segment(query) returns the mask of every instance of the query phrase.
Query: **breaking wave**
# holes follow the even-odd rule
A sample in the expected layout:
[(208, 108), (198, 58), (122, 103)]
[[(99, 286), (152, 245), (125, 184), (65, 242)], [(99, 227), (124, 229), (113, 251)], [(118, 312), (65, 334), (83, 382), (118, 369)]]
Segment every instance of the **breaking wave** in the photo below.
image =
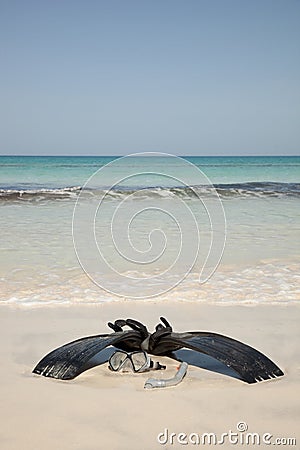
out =
[[(251, 197), (262, 198), (273, 197), (277, 198), (284, 197), (300, 197), (300, 183), (257, 182), (248, 182), (246, 183), (220, 184), (184, 187), (142, 186), (118, 186), (108, 189), (104, 187), (85, 190), (83, 195), (89, 197), (102, 197), (104, 194), (106, 199), (119, 199), (135, 193), (135, 198), (145, 199), (146, 198), (172, 198), (174, 195), (185, 199), (202, 196), (208, 196), (212, 194), (216, 191), (222, 199), (237, 197)], [(71, 199), (77, 198), (82, 189), (80, 185), (71, 187), (39, 188), (34, 187), (10, 188), (6, 188), (0, 189), (0, 202), (8, 201), (13, 202), (22, 202), (26, 201), (35, 202)]]
[(18, 189), (0, 189), (0, 202), (5, 201), (35, 201), (37, 202), (45, 200), (57, 200), (76, 197), (81, 189), (80, 185), (75, 187), (51, 188), (44, 188), (32, 189), (28, 188)]

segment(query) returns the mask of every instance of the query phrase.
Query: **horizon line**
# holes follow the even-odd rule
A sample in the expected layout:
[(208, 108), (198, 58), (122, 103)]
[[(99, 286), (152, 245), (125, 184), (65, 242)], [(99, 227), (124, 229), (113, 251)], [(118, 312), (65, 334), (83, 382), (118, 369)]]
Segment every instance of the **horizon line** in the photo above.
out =
[(184, 155), (174, 154), (163, 152), (148, 151), (146, 152), (140, 152), (124, 154), (117, 154), (111, 155), (105, 154), (107, 155), (91, 154), (86, 155), (84, 154), (53, 154), (55, 155), (47, 154), (0, 154), (0, 157), (109, 157), (116, 158), (129, 156), (129, 155), (149, 153), (158, 153), (185, 158), (188, 157), (213, 157), (211, 158), (218, 157), (299, 157), (300, 153), (298, 154), (249, 154), (245, 155), (231, 154), (223, 154), (211, 155), (205, 154), (201, 155), (195, 154), (188, 154)]

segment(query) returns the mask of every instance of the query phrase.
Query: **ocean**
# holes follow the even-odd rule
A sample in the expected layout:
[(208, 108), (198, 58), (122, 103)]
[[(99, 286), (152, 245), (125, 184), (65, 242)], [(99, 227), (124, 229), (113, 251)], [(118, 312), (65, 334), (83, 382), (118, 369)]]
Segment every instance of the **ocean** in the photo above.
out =
[(298, 302), (300, 298), (299, 242), (300, 234), (300, 157), (180, 157), (158, 154), (147, 154), (124, 157), (64, 157), (0, 156), (0, 221), (1, 225), (0, 300), (2, 304), (28, 306), (89, 304), (136, 299), (140, 301), (188, 301), (219, 304), (288, 304)]

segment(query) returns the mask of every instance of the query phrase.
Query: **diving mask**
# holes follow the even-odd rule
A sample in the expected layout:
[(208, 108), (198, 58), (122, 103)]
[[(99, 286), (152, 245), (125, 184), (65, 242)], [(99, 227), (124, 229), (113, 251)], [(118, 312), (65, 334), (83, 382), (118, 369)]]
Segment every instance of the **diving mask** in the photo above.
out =
[(167, 367), (162, 365), (158, 362), (153, 362), (145, 351), (126, 352), (122, 350), (117, 350), (109, 359), (109, 366), (110, 370), (114, 371), (131, 372), (137, 373), (144, 372), (150, 370), (163, 370)]

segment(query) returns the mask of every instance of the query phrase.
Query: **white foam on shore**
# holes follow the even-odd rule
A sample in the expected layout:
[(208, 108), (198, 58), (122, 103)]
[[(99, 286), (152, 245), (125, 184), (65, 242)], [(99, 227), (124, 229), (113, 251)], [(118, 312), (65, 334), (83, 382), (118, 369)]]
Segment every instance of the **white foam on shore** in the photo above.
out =
[[(192, 273), (177, 287), (162, 295), (148, 299), (141, 299), (140, 302), (195, 302), (201, 304), (236, 305), (287, 304), (295, 304), (300, 302), (300, 274), (299, 267), (295, 262), (288, 265), (272, 262), (267, 262), (256, 266), (243, 268), (239, 272), (235, 269), (229, 267), (218, 271), (207, 283), (199, 284), (199, 274)], [(45, 280), (28, 280), (24, 282), (15, 279), (9, 283), (3, 279), (1, 284), (3, 284), (1, 305), (32, 307), (45, 306), (68, 306), (82, 304), (89, 305), (113, 302), (129, 301), (132, 299), (120, 297), (105, 291), (97, 286), (83, 273), (78, 269), (72, 272), (72, 277), (67, 278), (65, 272), (63, 275), (54, 277), (50, 274), (44, 274)], [(114, 281), (110, 280), (113, 287)]]

